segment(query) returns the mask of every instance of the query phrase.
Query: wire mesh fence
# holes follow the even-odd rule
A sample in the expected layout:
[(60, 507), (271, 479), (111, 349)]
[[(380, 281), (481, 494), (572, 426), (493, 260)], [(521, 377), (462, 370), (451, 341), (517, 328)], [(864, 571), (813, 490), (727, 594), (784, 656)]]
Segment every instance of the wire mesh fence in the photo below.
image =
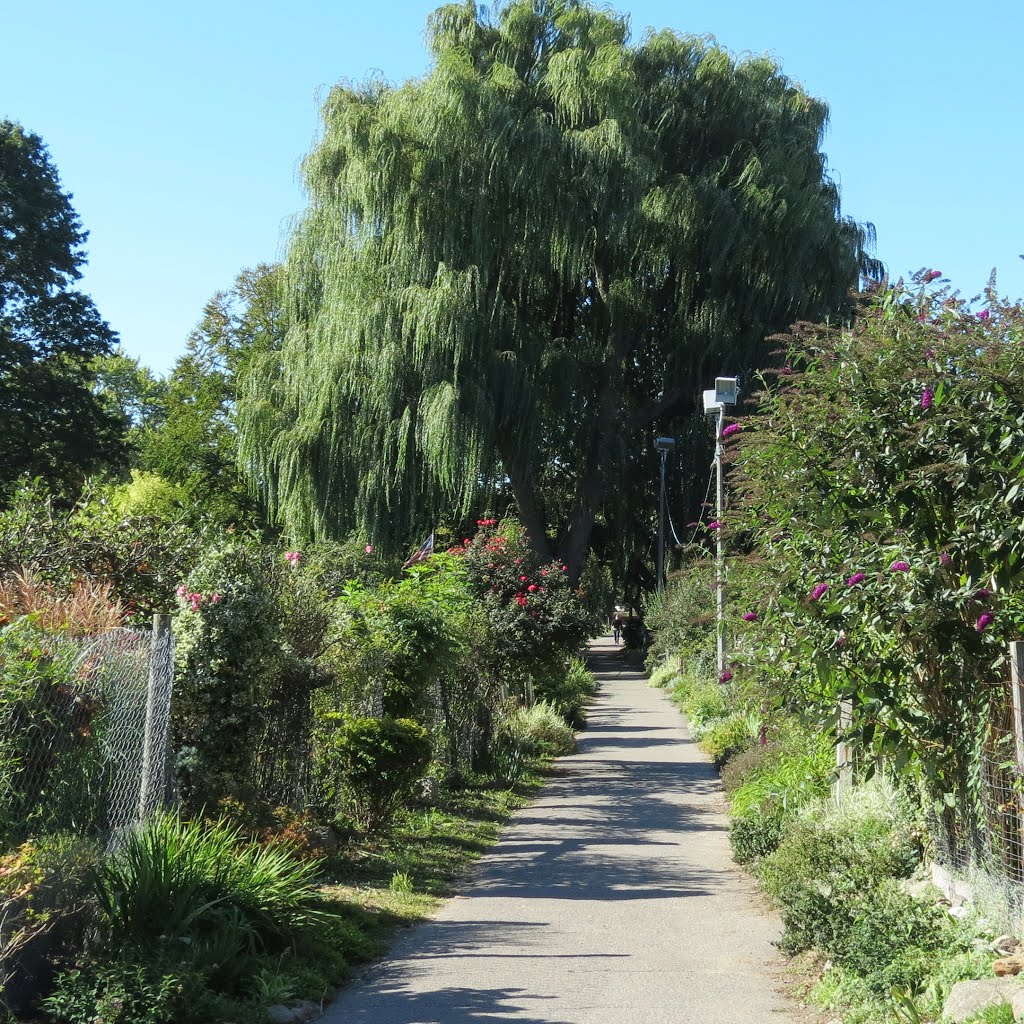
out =
[(1021, 739), (1016, 736), (1014, 688), (1021, 683), (1014, 678), (992, 703), (987, 737), (974, 762), (970, 790), (942, 813), (932, 813), (929, 820), (935, 862), (947, 871), (951, 877), (967, 884), (963, 890), (985, 913), (1016, 929), (1024, 925), (1024, 763), (1020, 757)]
[(109, 838), (155, 811), (166, 800), (168, 727), (173, 680), (173, 638), (165, 620), (155, 630), (112, 629), (95, 636), (76, 637), (38, 632), (8, 643), (0, 654), (3, 688), (0, 704), (0, 841), (5, 849), (32, 837), (60, 833)]

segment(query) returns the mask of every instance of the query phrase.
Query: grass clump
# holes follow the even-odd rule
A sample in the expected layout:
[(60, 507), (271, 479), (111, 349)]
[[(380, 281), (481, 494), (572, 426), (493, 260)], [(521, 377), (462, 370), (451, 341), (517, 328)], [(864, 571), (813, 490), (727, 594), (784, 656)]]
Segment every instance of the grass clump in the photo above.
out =
[(686, 717), (694, 738), (700, 739), (703, 734), (715, 721), (727, 717), (730, 711), (726, 696), (726, 692), (718, 682), (707, 681), (688, 674), (681, 674), (671, 690), (671, 697)]
[(649, 685), (656, 688), (671, 688), (679, 676), (678, 664), (674, 658), (660, 663), (651, 671), (649, 678)]
[(569, 659), (564, 670), (556, 671), (535, 680), (535, 694), (539, 702), (544, 702), (554, 709), (568, 725), (574, 728), (583, 728), (586, 723), (586, 707), (597, 692), (597, 681), (582, 659), (573, 657)]

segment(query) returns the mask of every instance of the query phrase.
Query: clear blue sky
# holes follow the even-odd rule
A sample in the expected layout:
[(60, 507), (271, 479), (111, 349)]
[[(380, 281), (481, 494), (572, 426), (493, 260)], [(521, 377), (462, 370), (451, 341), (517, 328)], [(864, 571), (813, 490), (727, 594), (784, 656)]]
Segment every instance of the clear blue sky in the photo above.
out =
[[(318, 131), (318, 98), (338, 79), (361, 80), (374, 68), (396, 83), (428, 69), (422, 31), (435, 0), (392, 0), (388, 3), (237, 0), (151, 4), (116, 0), (51, 0), (50, 4), (9, 3), (3, 13), (4, 51), (0, 66), (0, 116), (16, 120), (45, 139), (89, 236), (85, 286), (127, 350), (160, 372), (172, 365), (210, 294), (229, 285), (240, 268), (280, 257), (289, 218), (303, 207), (297, 167)], [(1024, 294), (1024, 205), (1020, 196), (1024, 158), (1020, 45), (1024, 35), (1024, 6), (1017, 0), (934, 0), (930, 3), (836, 4), (823, 0), (678, 0), (624, 0), (612, 5), (629, 14), (637, 39), (647, 26), (711, 35), (732, 52), (770, 53), (790, 76), (830, 104), (833, 123), (824, 145), (848, 215), (876, 224), (879, 255), (895, 275), (926, 266), (941, 269), (967, 297), (981, 291), (993, 266), (999, 269), (1001, 290), (1016, 298)]]

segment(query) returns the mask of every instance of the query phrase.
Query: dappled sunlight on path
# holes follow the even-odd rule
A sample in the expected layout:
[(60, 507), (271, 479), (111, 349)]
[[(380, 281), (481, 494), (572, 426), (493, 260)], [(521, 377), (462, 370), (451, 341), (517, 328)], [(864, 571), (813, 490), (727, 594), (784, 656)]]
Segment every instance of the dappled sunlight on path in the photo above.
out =
[(590, 661), (602, 684), (576, 754), (561, 759), (538, 799), (518, 814), (460, 892), (434, 919), (403, 936), (386, 959), (343, 995), (324, 1018), (331, 1024), (460, 1024), (479, 1021), (531, 1024), (787, 1024), (786, 1002), (774, 991), (770, 968), (778, 924), (754, 908), (751, 883), (731, 864), (721, 788), (715, 771), (695, 745), (665, 694), (649, 687), (643, 672), (627, 669), (610, 639), (591, 644)]

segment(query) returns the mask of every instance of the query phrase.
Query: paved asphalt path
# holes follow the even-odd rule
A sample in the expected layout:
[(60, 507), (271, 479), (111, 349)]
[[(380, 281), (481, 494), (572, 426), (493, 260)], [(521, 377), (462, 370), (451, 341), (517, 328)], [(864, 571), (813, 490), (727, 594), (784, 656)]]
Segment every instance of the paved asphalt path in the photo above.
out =
[(575, 755), (562, 759), (540, 795), (504, 829), (500, 842), (479, 863), (458, 897), (448, 902), (434, 919), (404, 933), (386, 959), (344, 992), (321, 1020), (327, 1024), (470, 1024), (475, 1021), (549, 1024), (794, 1024), (788, 1004), (777, 992), (772, 968), (779, 923), (758, 908), (752, 884), (731, 863), (721, 788), (717, 776), (663, 692), (650, 688), (643, 673), (624, 670), (609, 637), (590, 645), (590, 662), (602, 685)]

